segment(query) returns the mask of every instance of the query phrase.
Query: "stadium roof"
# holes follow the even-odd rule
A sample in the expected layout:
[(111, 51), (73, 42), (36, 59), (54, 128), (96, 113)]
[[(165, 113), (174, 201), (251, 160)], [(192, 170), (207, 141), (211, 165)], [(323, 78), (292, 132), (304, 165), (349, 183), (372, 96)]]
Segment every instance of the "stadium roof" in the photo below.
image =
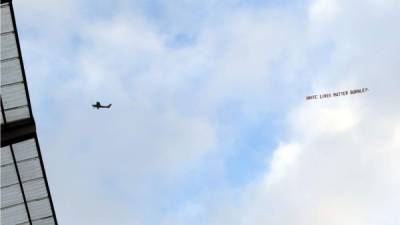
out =
[(3, 225), (29, 224), (38, 225), (48, 225), (57, 224), (56, 217), (50, 193), (44, 167), (31, 108), (22, 57), (12, 4), (12, 2), (1, 0), (1, 7), (1, 119), (1, 219), (0, 223)]

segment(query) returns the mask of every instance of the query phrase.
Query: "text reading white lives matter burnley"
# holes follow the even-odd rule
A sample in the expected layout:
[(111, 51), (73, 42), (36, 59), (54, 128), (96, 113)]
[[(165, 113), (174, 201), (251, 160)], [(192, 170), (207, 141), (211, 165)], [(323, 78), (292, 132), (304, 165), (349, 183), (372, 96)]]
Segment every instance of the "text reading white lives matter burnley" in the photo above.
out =
[(354, 89), (343, 91), (327, 93), (306, 96), (306, 100), (310, 100), (323, 99), (333, 98), (338, 97), (351, 95), (362, 94), (367, 92), (370, 90), (367, 88), (361, 88), (359, 89)]

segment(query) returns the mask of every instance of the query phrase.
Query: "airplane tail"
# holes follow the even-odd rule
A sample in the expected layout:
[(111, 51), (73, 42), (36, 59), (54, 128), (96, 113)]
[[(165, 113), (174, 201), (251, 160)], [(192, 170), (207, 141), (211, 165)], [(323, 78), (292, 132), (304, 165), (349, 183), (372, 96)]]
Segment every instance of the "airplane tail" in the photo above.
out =
[(110, 108), (112, 105), (112, 104), (110, 104), (106, 106), (108, 107), (106, 108)]

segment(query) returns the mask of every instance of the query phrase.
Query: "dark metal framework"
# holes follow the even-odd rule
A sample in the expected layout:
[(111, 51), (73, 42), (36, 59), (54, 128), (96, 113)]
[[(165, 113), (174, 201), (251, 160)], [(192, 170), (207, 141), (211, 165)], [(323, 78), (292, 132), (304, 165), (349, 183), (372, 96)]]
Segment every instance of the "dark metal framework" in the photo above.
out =
[[(32, 220), (22, 181), (21, 180), (21, 175), (19, 171), (17, 160), (15, 156), (14, 150), (12, 145), (19, 142), (30, 139), (34, 139), (41, 169), (51, 210), (55, 225), (58, 225), (53, 203), (44, 166), (43, 160), (37, 135), (35, 122), (33, 116), (25, 71), (22, 56), (19, 39), (13, 6), (12, 0), (1, 0), (1, 4), (9, 4), (11, 19), (15, 36), (18, 55), (25, 91), (27, 102), (27, 106), (29, 110), (29, 118), (11, 122), (8, 122), (6, 116), (5, 111), (3, 104), (2, 95), (0, 98), (1, 107), (1, 111), (3, 119), (3, 123), (1, 126), (1, 147), (10, 146), (10, 149), (14, 165), (22, 195), (29, 222), (30, 225), (32, 225)], [(1, 59), (1, 63), (6, 60)]]

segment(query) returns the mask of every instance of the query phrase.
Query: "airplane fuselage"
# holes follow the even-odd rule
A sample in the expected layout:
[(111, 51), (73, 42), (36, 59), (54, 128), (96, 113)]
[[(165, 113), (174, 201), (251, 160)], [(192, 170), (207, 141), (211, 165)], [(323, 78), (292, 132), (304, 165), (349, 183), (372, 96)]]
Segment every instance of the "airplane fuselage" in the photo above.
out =
[(102, 108), (110, 108), (112, 104), (110, 104), (106, 106), (101, 105), (100, 102), (96, 102), (96, 104), (94, 104), (91, 106), (97, 109)]

